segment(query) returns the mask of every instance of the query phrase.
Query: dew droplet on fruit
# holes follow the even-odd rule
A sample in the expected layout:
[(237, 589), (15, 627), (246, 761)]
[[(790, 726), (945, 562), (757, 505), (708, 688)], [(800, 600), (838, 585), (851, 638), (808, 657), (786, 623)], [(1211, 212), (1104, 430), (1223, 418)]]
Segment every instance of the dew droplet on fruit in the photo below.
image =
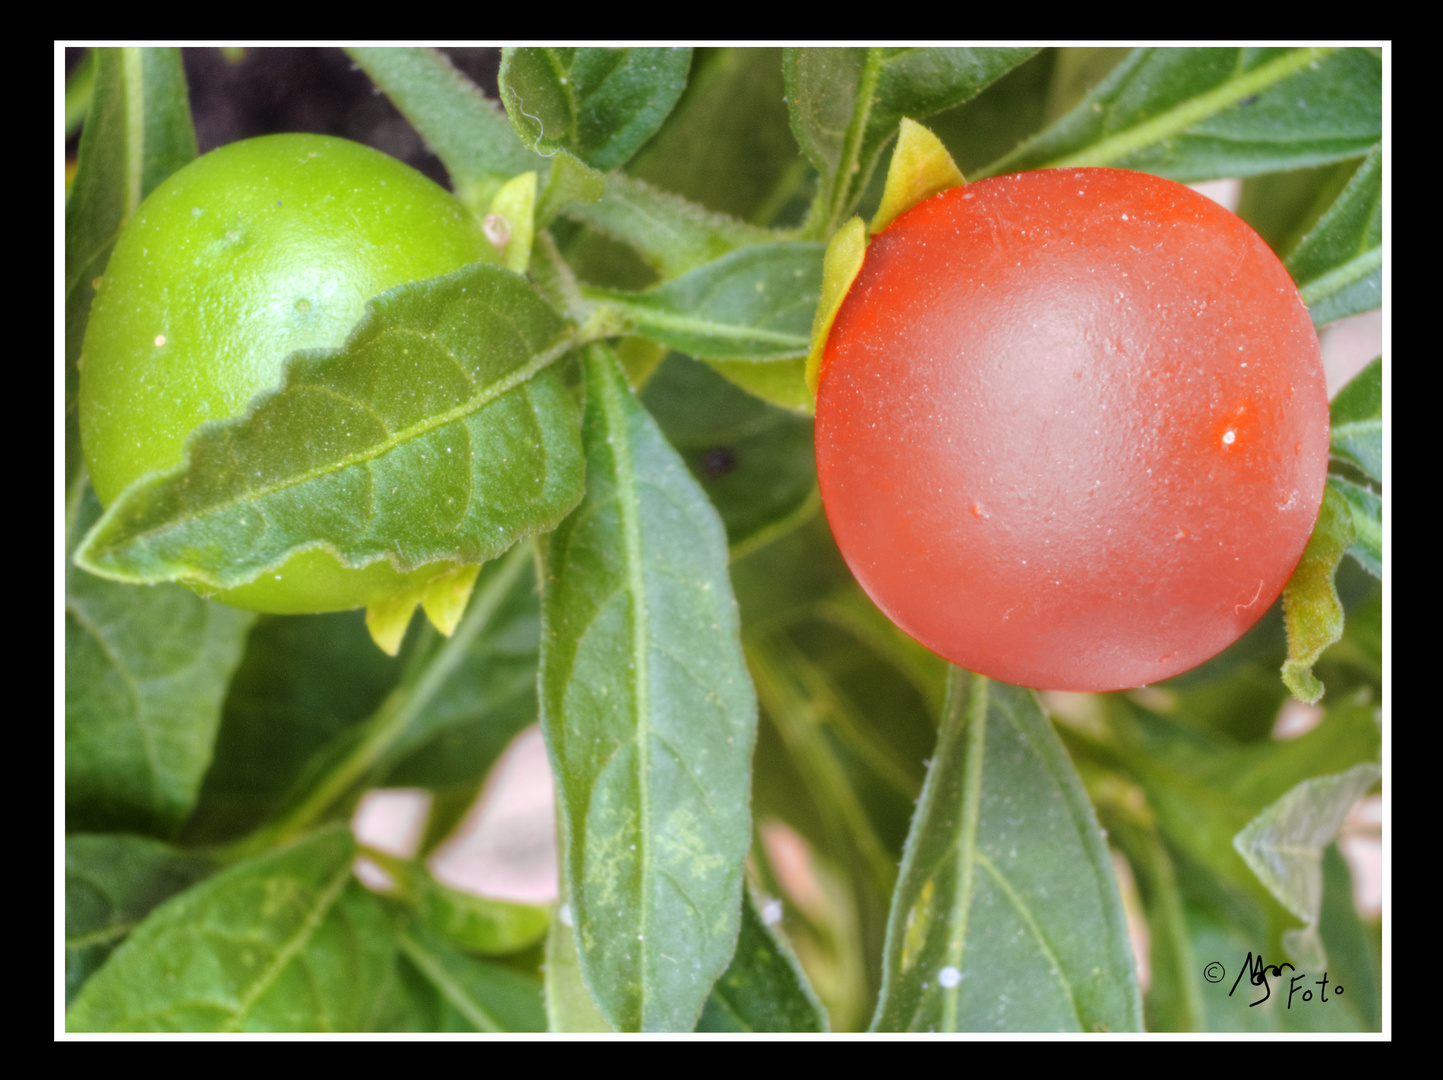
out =
[(155, 337), (154, 344), (157, 348), (165, 345), (167, 340), (164, 334), (160, 334)]

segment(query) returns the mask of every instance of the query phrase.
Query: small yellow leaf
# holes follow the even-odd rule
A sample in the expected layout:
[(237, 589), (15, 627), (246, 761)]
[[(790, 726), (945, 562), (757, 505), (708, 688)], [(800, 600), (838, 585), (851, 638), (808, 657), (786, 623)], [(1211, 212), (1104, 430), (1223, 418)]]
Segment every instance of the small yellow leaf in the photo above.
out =
[(814, 397), (817, 392), (820, 380), (822, 355), (832, 326), (841, 305), (864, 262), (868, 232), (860, 217), (853, 217), (840, 228), (830, 241), (824, 256), (824, 273), (820, 298), (812, 330), (810, 349), (805, 372), (807, 385)]
[(366, 626), (377, 646), (388, 655), (397, 656), (413, 612), (420, 600), (421, 589), (406, 589), (379, 603), (368, 606), (366, 614)]
[(480, 569), (479, 564), (459, 567), (431, 581), (420, 589), (420, 601), (427, 616), (435, 628), (447, 637), (451, 636), (464, 614)]
[(901, 121), (900, 133), (892, 155), (882, 200), (870, 226), (872, 235), (880, 233), (900, 215), (935, 194), (963, 185), (965, 181), (961, 172), (940, 140), (927, 128), (905, 117)]
[(517, 273), (524, 273), (529, 263), (534, 233), (534, 218), (537, 190), (537, 173), (526, 172), (512, 178), (505, 183), (493, 198), (482, 227), (488, 239), (502, 253), (504, 266)]
[(666, 345), (643, 337), (630, 336), (621, 338), (614, 350), (633, 390), (640, 391), (670, 350)]

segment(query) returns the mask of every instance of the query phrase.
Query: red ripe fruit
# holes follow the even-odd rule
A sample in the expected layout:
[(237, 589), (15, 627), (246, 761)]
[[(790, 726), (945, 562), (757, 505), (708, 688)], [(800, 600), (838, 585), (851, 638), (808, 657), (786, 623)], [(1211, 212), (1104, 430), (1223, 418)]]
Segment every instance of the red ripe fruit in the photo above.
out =
[(998, 177), (943, 192), (910, 209), (874, 239), (833, 325), (822, 359), (816, 416), (817, 465), (825, 511), (844, 558), (868, 594), (906, 633), (961, 667), (1010, 683), (1049, 689), (1105, 691), (1153, 683), (1203, 663), (1240, 637), (1278, 597), (1305, 549), (1321, 505), (1328, 460), (1328, 405), (1318, 339), (1292, 280), (1268, 246), (1241, 219), (1185, 186), (1146, 174), (1110, 169), (1062, 169)]

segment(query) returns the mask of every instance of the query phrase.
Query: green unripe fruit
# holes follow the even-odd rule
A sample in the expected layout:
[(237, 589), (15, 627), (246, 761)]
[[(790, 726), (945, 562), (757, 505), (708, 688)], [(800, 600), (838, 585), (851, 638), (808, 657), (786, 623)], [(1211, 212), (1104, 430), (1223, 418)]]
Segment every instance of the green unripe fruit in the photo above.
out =
[[(136, 479), (179, 463), (185, 438), (199, 423), (241, 415), (253, 397), (280, 384), (286, 358), (296, 351), (340, 347), (372, 298), (396, 286), (449, 273), (469, 263), (498, 257), (472, 217), (452, 195), (408, 166), (365, 146), (329, 136), (272, 135), (230, 144), (199, 158), (170, 177), (145, 200), (121, 233), (95, 297), (80, 359), (80, 428), (86, 463), (97, 495), (106, 507)], [(452, 568), (452, 563), (427, 566), (403, 576), (384, 561), (351, 570), (323, 550), (301, 553), (256, 582), (217, 594), (214, 599), (252, 610), (293, 613), (339, 610), (372, 604)]]

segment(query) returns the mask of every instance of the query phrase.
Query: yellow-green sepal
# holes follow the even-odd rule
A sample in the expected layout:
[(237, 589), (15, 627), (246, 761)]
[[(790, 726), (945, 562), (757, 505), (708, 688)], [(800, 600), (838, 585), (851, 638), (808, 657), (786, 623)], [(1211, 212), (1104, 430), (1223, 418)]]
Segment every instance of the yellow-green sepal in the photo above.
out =
[(419, 604), (435, 628), (448, 638), (453, 633), (466, 609), (480, 570), (479, 564), (457, 567), (413, 588), (404, 590), (381, 602), (367, 607), (366, 626), (376, 645), (389, 655), (397, 655), (415, 609)]
[(958, 166), (937, 136), (924, 126), (905, 117), (901, 119), (898, 140), (891, 157), (886, 183), (880, 205), (870, 224), (870, 234), (878, 234), (900, 215), (925, 200), (943, 191), (963, 185), (965, 180)]
[(839, 229), (829, 243), (824, 256), (824, 271), (820, 298), (813, 326), (805, 372), (806, 384), (814, 398), (818, 391), (822, 356), (832, 326), (840, 307), (863, 264), (867, 241), (867, 229), (860, 216), (854, 216)]
[(493, 247), (500, 253), (503, 265), (516, 273), (524, 273), (529, 263), (535, 228), (535, 212), (537, 197), (537, 173), (525, 172), (512, 178), (503, 185), (493, 198), (483, 221), (483, 231)]
[(1314, 704), (1323, 697), (1324, 687), (1311, 668), (1325, 649), (1341, 638), (1344, 625), (1344, 612), (1337, 592), (1334, 578), (1338, 565), (1356, 539), (1351, 509), (1340, 494), (1329, 485), (1325, 490), (1319, 517), (1307, 547), (1283, 593), (1283, 604), (1288, 643), (1288, 658), (1282, 668), (1283, 681), (1294, 696), (1308, 704)]
[(640, 391), (670, 350), (668, 346), (644, 337), (628, 336), (620, 339), (614, 350), (633, 390)]

